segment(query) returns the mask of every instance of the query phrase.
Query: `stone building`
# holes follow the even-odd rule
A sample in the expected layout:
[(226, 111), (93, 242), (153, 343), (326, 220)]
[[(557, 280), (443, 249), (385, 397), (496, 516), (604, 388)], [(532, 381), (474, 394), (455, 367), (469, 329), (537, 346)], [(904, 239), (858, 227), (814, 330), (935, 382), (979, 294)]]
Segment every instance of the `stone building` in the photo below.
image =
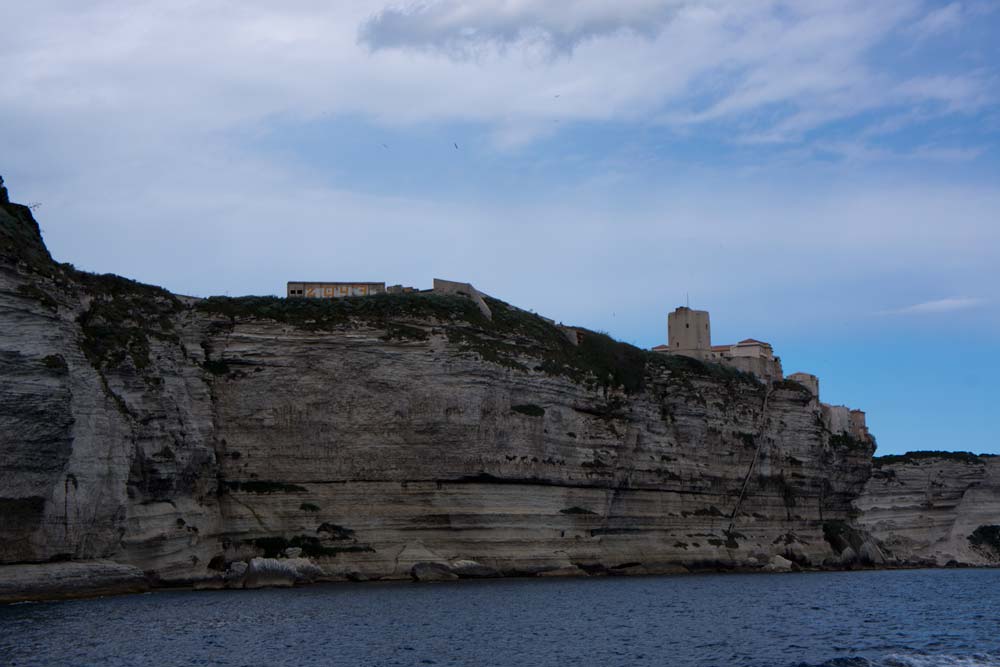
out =
[(819, 380), (817, 376), (812, 374), (800, 372), (796, 372), (787, 376), (787, 379), (795, 381), (809, 389), (813, 395), (818, 399), (819, 395)]
[(386, 293), (385, 282), (287, 282), (287, 298), (340, 298), (364, 296)]
[(682, 306), (668, 314), (668, 344), (654, 347), (652, 351), (687, 356), (728, 366), (750, 373), (765, 381), (775, 381), (783, 379), (783, 375), (780, 358), (774, 355), (772, 346), (768, 343), (754, 339), (746, 339), (735, 344), (713, 345), (711, 341), (710, 317), (707, 311), (694, 310)]

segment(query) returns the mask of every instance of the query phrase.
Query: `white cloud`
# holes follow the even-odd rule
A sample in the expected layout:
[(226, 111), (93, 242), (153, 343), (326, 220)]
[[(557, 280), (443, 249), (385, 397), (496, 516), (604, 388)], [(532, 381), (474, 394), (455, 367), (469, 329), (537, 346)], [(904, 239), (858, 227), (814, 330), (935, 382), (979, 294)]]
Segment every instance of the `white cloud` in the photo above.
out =
[(922, 17), (911, 26), (910, 31), (920, 38), (926, 38), (958, 29), (964, 23), (964, 14), (962, 2), (954, 2), (933, 10)]
[(460, 57), (469, 57), (481, 53), (484, 48), (534, 44), (554, 53), (571, 51), (583, 41), (624, 31), (653, 37), (684, 3), (679, 0), (620, 0), (612, 4), (602, 0), (578, 0), (570, 6), (553, 2), (535, 2), (523, 0), (478, 0), (471, 2), (456, 0), (422, 1), (386, 7), (362, 23), (359, 35), (360, 40), (372, 49), (408, 47), (441, 50)]
[(93, 0), (89, 2), (19, 3), (6, 11), (5, 22), (19, 27), (0, 47), (5, 79), (0, 98), (9, 122), (36, 123), (47, 117), (61, 123), (103, 124), (123, 133), (135, 127), (137, 134), (224, 131), (264, 124), (274, 117), (311, 118), (325, 114), (356, 115), (384, 124), (457, 121), (482, 123), (496, 131), (501, 146), (547, 134), (537, 129), (558, 119), (564, 127), (576, 121), (661, 122), (680, 128), (720, 122), (731, 126), (730, 137), (798, 143), (812, 130), (846, 118), (923, 106), (923, 117), (977, 110), (996, 102), (996, 85), (989, 72), (962, 71), (903, 77), (872, 57), (872, 51), (891, 40), (896, 30), (927, 14), (920, 0), (873, 3), (863, 0), (797, 2), (709, 0), (697, 3), (674, 0), (581, 0), (568, 10), (564, 4), (537, 0), (442, 0), (392, 5), (376, 0), (336, 3), (308, 0), (279, 6), (259, 0), (171, 4)]
[(943, 299), (927, 301), (900, 308), (887, 311), (887, 314), (904, 315), (937, 314), (968, 310), (982, 306), (986, 301), (980, 298), (966, 297), (953, 297)]

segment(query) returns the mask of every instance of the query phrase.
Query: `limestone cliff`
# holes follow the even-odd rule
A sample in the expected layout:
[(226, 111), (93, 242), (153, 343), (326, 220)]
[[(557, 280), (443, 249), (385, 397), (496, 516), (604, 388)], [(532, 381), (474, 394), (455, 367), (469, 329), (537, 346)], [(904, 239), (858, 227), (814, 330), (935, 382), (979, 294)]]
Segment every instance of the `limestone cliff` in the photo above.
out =
[(905, 562), (944, 565), (951, 563), (986, 565), (1000, 564), (1000, 457), (947, 452), (913, 452), (906, 455), (876, 458), (872, 476), (856, 504), (861, 513), (859, 523), (879, 539), (894, 558)]
[(870, 476), (873, 442), (829, 433), (814, 394), (794, 381), (763, 385), (751, 376), (694, 360), (648, 353), (587, 331), (576, 344), (549, 321), (488, 298), (490, 317), (466, 297), (405, 293), (336, 301), (263, 298), (193, 300), (114, 276), (90, 275), (51, 261), (29, 209), (1, 201), (0, 210), (0, 564), (103, 560), (140, 568), (155, 585), (221, 581), (230, 564), (290, 553), (311, 558), (328, 578), (403, 578), (424, 570), (454, 575), (667, 571), (677, 568), (760, 566), (779, 554), (805, 566), (880, 559), (877, 547), (851, 549), (830, 536), (855, 533), (852, 506)]

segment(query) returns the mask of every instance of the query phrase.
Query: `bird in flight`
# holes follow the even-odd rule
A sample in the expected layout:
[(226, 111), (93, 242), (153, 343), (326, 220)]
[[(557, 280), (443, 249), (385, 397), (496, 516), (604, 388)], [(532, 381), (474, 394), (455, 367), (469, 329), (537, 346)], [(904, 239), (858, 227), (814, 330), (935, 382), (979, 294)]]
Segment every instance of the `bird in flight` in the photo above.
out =
[(383, 143), (381, 144), (383, 148), (387, 149), (389, 148), (387, 144)]
[(459, 147), (457, 143), (457, 142), (454, 143), (454, 147), (457, 151), (459, 148)]

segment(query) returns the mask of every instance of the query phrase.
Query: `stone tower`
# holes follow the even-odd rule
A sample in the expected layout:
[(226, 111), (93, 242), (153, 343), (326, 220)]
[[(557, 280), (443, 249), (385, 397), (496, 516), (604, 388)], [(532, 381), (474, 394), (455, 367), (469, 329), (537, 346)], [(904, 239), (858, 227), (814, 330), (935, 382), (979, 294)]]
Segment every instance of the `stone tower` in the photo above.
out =
[(668, 340), (670, 352), (686, 352), (701, 351), (708, 352), (711, 347), (711, 338), (709, 313), (705, 311), (693, 310), (687, 307), (679, 307), (672, 312), (668, 314)]

